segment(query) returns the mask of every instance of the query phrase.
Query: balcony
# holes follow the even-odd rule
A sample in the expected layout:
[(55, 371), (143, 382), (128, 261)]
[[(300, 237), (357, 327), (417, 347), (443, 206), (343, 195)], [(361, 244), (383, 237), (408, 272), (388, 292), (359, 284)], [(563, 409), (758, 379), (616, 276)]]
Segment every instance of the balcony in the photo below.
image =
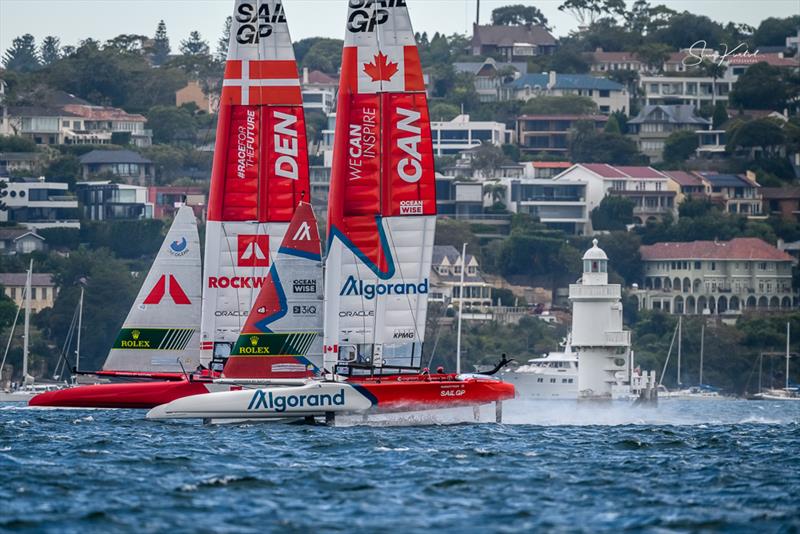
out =
[(625, 347), (629, 346), (631, 342), (630, 331), (620, 331), (616, 332), (605, 332), (605, 346)]
[(621, 299), (621, 286), (617, 284), (603, 285), (592, 286), (594, 285), (571, 284), (569, 288), (569, 299), (591, 300)]

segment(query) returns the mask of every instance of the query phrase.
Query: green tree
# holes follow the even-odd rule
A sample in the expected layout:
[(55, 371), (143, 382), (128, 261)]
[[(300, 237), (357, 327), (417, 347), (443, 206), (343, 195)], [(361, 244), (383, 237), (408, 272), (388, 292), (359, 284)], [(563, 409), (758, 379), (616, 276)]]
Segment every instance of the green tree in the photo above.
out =
[(28, 153), (37, 151), (37, 145), (29, 139), (17, 136), (6, 136), (0, 135), (0, 153), (5, 152), (23, 152)]
[(155, 106), (147, 113), (147, 127), (153, 130), (153, 141), (157, 143), (174, 143), (178, 142), (191, 143), (195, 141), (197, 127), (192, 113), (185, 108), (179, 108), (168, 106)]
[(790, 97), (797, 96), (798, 90), (796, 86), (792, 86), (781, 68), (772, 66), (762, 62), (750, 67), (740, 76), (734, 85), (730, 95), (731, 105), (747, 109), (761, 109), (781, 111), (786, 107)]
[(523, 25), (529, 27), (535, 25), (543, 26), (548, 29), (548, 23), (547, 19), (541, 11), (534, 6), (528, 6), (517, 4), (497, 8), (492, 11), (491, 21), (493, 25)]
[(667, 163), (678, 164), (684, 162), (694, 155), (699, 145), (699, 140), (697, 135), (694, 131), (688, 130), (680, 130), (672, 133), (668, 136), (664, 145), (663, 158)]
[(145, 44), (149, 38), (145, 35), (133, 34), (121, 34), (106, 42), (105, 48), (115, 49), (120, 52), (139, 55), (143, 53), (145, 48)]
[(591, 214), (592, 226), (594, 230), (611, 230), (615, 231), (626, 230), (628, 225), (633, 224), (633, 216), (634, 204), (632, 200), (624, 197), (613, 195), (608, 195), (602, 199), (600, 205), (592, 210)]
[(3, 64), (7, 70), (24, 73), (32, 72), (39, 69), (41, 65), (35, 43), (34, 37), (30, 34), (25, 34), (14, 39), (11, 46), (5, 53), (3, 60)]
[(776, 121), (768, 118), (763, 118), (733, 125), (728, 131), (728, 143), (726, 148), (730, 153), (740, 149), (750, 150), (758, 148), (766, 152), (776, 152), (786, 141), (786, 137), (782, 129)]
[(628, 285), (639, 282), (642, 277), (642, 262), (640, 253), (641, 239), (638, 234), (633, 232), (621, 231), (613, 231), (608, 234), (599, 237), (599, 245), (606, 253), (609, 259), (609, 266), (624, 280), (624, 285)]
[(593, 122), (584, 121), (577, 123), (570, 135), (569, 148), (572, 161), (576, 163), (605, 163), (621, 165), (639, 164), (644, 162), (644, 157), (639, 153), (635, 142), (629, 138), (621, 135), (597, 131)]
[(180, 48), (181, 53), (186, 56), (209, 56), (210, 49), (207, 41), (203, 40), (201, 34), (197, 31), (192, 31), (187, 39), (181, 41)]
[(704, 41), (709, 49), (718, 49), (724, 39), (725, 33), (723, 27), (718, 23), (705, 16), (696, 15), (687, 11), (669, 17), (668, 23), (662, 28), (647, 35), (650, 42), (659, 42), (669, 46), (676, 50), (686, 48), (699, 41)]
[(490, 143), (484, 143), (474, 151), (472, 165), (473, 170), (481, 173), (486, 177), (490, 176), (503, 165), (507, 164), (508, 160), (502, 149)]
[(47, 66), (57, 61), (61, 58), (61, 52), (60, 41), (57, 37), (51, 36), (47, 36), (43, 41), (40, 48), (40, 53), (43, 65)]
[(171, 52), (171, 49), (166, 27), (164, 20), (160, 20), (157, 26), (153, 41), (152, 50), (151, 48), (153, 63), (158, 66), (163, 65), (167, 60)]
[(646, 43), (637, 49), (636, 56), (652, 71), (663, 72), (663, 67), (673, 49), (667, 45), (656, 43)]
[(451, 245), (460, 251), (463, 243), (467, 243), (469, 252), (480, 259), (480, 242), (477, 236), (473, 233), (469, 224), (458, 220), (445, 218), (438, 218), (436, 222), (435, 245)]
[(338, 39), (318, 38), (311, 46), (304, 55), (301, 63), (302, 67), (312, 70), (317, 70), (335, 76), (341, 63), (341, 57), (343, 42)]
[(69, 183), (71, 188), (81, 176), (81, 172), (80, 161), (76, 156), (67, 154), (59, 157), (51, 161), (44, 172), (45, 178), (49, 181), (59, 181)]
[(770, 17), (763, 20), (755, 31), (752, 36), (752, 42), (754, 47), (765, 46), (785, 46), (786, 38), (795, 34), (800, 24), (800, 15), (794, 15), (794, 16), (783, 18)]
[(608, 121), (604, 127), (604, 131), (609, 134), (617, 135), (621, 135), (622, 133), (620, 125), (616, 116), (610, 115)]
[(232, 21), (232, 17), (228, 16), (225, 21), (222, 34), (218, 41), (216, 50), (215, 59), (220, 62), (226, 61), (228, 53)]
[(720, 101), (717, 101), (713, 112), (712, 119), (713, 129), (720, 129), (728, 120), (728, 114), (727, 109), (724, 102)]
[(433, 121), (450, 121), (460, 114), (460, 111), (458, 107), (454, 105), (442, 102), (435, 102), (430, 105), (430, 119)]
[(611, 17), (616, 16), (621, 16), (625, 14), (625, 0), (566, 0), (557, 8), (561, 11), (566, 11), (572, 14), (577, 21), (582, 25), (587, 25), (592, 23), (598, 18), (603, 15)]
[(522, 114), (539, 115), (562, 114), (585, 115), (589, 115), (595, 113), (597, 109), (597, 105), (591, 98), (582, 96), (572, 95), (567, 96), (541, 96), (533, 98), (525, 103), (522, 109)]

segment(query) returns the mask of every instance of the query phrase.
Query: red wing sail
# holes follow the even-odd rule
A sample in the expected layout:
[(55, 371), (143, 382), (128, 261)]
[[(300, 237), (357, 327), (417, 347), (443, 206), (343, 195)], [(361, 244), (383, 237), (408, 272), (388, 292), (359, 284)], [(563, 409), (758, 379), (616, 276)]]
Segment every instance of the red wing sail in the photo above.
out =
[(380, 365), (391, 360), (383, 346), (387, 345), (393, 354), (406, 354), (406, 346), (410, 345), (412, 366), (418, 364), (420, 345), (423, 340), (436, 210), (434, 162), (427, 100), (419, 56), (405, 1), (392, 0), (384, 2), (350, 2), (340, 81), (328, 217), (329, 252), (326, 264), (326, 369), (342, 345), (355, 346), (362, 357), (364, 352)]
[(204, 358), (207, 362), (213, 353), (226, 357), (236, 341), (260, 287), (265, 284), (270, 266), (299, 202), (310, 194), (306, 133), (299, 78), (283, 5), (279, 0), (236, 0), (220, 104), (215, 152), (210, 191), (206, 241), (202, 335)]
[(322, 280), (320, 257), (320, 241), (315, 217), (309, 204), (302, 202), (296, 211), (282, 242), (277, 256), (247, 318), (246, 322), (225, 366), (224, 375), (228, 378), (303, 378), (315, 375), (320, 364), (321, 350), (322, 308), (321, 304)]

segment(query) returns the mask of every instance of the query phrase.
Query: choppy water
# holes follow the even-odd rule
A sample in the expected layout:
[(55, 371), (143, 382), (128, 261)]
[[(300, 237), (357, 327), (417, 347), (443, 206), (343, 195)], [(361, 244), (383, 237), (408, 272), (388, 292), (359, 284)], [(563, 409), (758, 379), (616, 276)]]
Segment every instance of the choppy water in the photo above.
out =
[(442, 530), (468, 532), (537, 530), (594, 532), (619, 530), (790, 532), (800, 531), (800, 403), (763, 403), (740, 401), (666, 401), (657, 409), (579, 407), (572, 403), (532, 403), (506, 407), (506, 425), (454, 423), (453, 416), (437, 416), (448, 424), (430, 425), (431, 415), (362, 425), (358, 418), (336, 428), (272, 425), (205, 427), (193, 422), (145, 422), (143, 412), (52, 410), (0, 406), (0, 531), (73, 532), (205, 532)]

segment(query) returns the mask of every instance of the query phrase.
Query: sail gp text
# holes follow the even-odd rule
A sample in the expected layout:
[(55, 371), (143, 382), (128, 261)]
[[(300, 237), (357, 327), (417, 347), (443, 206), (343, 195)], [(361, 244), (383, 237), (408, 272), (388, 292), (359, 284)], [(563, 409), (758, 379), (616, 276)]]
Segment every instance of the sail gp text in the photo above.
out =
[(340, 389), (338, 393), (332, 394), (309, 394), (289, 395), (275, 394), (271, 391), (266, 392), (261, 390), (256, 390), (248, 406), (247, 410), (262, 410), (278, 412), (284, 412), (288, 409), (307, 408), (319, 408), (327, 406), (345, 406), (345, 389)]

